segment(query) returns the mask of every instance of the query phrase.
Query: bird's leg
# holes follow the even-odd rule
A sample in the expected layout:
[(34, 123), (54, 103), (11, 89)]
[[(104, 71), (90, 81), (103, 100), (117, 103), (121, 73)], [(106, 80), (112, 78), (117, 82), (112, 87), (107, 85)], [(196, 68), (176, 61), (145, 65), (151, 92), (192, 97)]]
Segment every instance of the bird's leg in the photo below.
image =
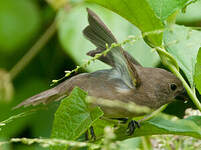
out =
[(121, 121), (121, 123), (126, 124), (129, 120), (127, 133), (130, 135), (132, 135), (134, 132), (136, 128), (140, 128), (140, 125), (137, 121), (128, 119), (129, 118), (111, 118), (113, 119)]
[(96, 140), (96, 136), (92, 125), (90, 128), (91, 139), (95, 141)]
[(132, 135), (134, 132), (136, 128), (140, 128), (140, 124), (136, 121), (135, 120), (131, 120), (128, 124), (128, 131), (127, 131), (129, 135)]
[[(91, 139), (95, 141), (96, 140), (96, 136), (92, 125), (89, 129), (90, 130), (91, 138)], [(85, 133), (85, 140), (88, 141), (89, 139), (88, 129)]]

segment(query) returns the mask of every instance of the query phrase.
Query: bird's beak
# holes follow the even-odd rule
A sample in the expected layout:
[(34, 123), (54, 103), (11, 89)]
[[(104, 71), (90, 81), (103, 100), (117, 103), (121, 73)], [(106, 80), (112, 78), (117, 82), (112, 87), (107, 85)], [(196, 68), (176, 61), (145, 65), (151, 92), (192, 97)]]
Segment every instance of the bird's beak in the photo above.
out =
[(186, 103), (189, 99), (189, 97), (186, 90), (184, 89), (183, 91), (178, 94), (175, 98), (178, 100), (181, 100), (185, 102)]

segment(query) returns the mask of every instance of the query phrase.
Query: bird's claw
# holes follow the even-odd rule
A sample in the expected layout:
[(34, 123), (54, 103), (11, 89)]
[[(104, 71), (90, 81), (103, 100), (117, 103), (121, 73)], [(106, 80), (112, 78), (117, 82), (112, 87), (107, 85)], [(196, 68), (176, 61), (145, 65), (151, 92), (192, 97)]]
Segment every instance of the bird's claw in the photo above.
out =
[(133, 135), (134, 132), (136, 128), (140, 128), (140, 124), (136, 121), (135, 120), (131, 120), (128, 124), (128, 128), (127, 132), (129, 135)]
[[(96, 140), (96, 136), (93, 128), (92, 126), (89, 128), (91, 136), (91, 140), (94, 141)], [(89, 139), (88, 129), (85, 134), (85, 140), (88, 141)]]
[(91, 125), (90, 130), (91, 138), (94, 142), (96, 140), (96, 136), (93, 128)]

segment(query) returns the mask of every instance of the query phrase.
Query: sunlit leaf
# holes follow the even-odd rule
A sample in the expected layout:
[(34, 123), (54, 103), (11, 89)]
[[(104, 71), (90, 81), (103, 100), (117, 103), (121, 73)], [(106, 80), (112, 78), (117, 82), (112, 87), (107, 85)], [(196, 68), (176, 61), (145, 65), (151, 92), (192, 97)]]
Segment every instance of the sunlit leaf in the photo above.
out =
[[(111, 1), (103, 0), (87, 0), (87, 1), (96, 3), (113, 11), (121, 16), (125, 18), (140, 29), (143, 32), (153, 31), (161, 29), (163, 29), (163, 25), (162, 23), (155, 14), (155, 13), (146, 0), (123, 0), (109, 0)], [(162, 35), (161, 33), (159, 34), (153, 34), (148, 36), (148, 40), (153, 44), (159, 46), (157, 45), (161, 45), (162, 41)]]
[(196, 63), (196, 59), (198, 51), (201, 46), (201, 32), (196, 30), (192, 30), (191, 28), (182, 26), (175, 25), (168, 29), (166, 30), (164, 34), (164, 40), (165, 46), (167, 51), (172, 54), (177, 61), (180, 67), (184, 72), (187, 78), (191, 85), (192, 86), (194, 86), (193, 79), (195, 63)]
[(200, 47), (197, 57), (197, 62), (195, 66), (195, 71), (194, 80), (196, 87), (201, 95), (201, 49)]
[(195, 1), (197, 2), (191, 4), (187, 6), (185, 13), (180, 12), (177, 16), (176, 21), (177, 24), (181, 24), (188, 25), (193, 26), (191, 25), (199, 26), (199, 22), (201, 21), (201, 12), (200, 14), (201, 6), (201, 1), (199, 0)]
[(142, 138), (138, 137), (134, 138), (131, 138), (120, 142), (118, 143), (118, 147), (119, 145), (118, 150), (135, 150), (139, 149), (142, 150), (143, 149), (142, 146), (143, 145), (142, 142)]
[(168, 16), (169, 16), (177, 10), (181, 9), (182, 8), (186, 5), (188, 1), (191, 1), (189, 0), (148, 0), (149, 3), (152, 8), (156, 14), (160, 19), (160, 20), (164, 20), (168, 18)]

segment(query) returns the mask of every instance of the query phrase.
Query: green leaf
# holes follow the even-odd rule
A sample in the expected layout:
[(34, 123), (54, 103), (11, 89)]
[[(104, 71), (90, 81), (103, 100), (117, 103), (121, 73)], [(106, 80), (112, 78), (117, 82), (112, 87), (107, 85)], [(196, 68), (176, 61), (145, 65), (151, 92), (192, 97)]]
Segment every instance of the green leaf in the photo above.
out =
[(142, 147), (142, 138), (140, 137), (135, 137), (137, 138), (132, 138), (124, 140), (125, 141), (118, 142), (118, 147), (119, 145), (118, 150), (136, 150), (140, 149), (138, 150), (142, 149), (140, 150), (144, 149)]
[(197, 124), (200, 128), (201, 126), (201, 120), (200, 116), (191, 116), (187, 118), (186, 119), (186, 120), (190, 120)]
[(201, 95), (201, 49), (200, 47), (197, 57), (197, 63), (195, 65), (195, 69), (194, 80), (196, 87)]
[[(109, 0), (111, 1), (103, 0), (87, 0), (87, 1), (96, 3), (113, 11), (126, 19), (136, 26), (143, 32), (155, 31), (156, 30), (163, 29), (163, 25), (159, 18), (155, 15), (155, 13), (146, 0)], [(161, 45), (162, 41), (162, 32), (161, 34), (157, 34), (147, 35), (148, 39), (151, 43), (152, 44), (157, 46)]]
[(159, 117), (152, 118), (151, 120), (147, 121), (141, 123), (141, 127), (136, 129), (134, 135), (129, 137), (126, 132), (127, 126), (123, 126), (116, 130), (117, 139), (122, 140), (132, 137), (144, 136), (148, 135), (152, 135), (171, 134), (178, 135), (191, 136), (196, 138), (201, 139), (201, 126), (200, 128), (201, 120), (201, 116), (192, 116), (186, 119), (182, 119), (174, 121), (168, 120), (161, 116), (157, 116)]
[(169, 53), (173, 55), (173, 56), (177, 61), (179, 65), (180, 68), (182, 69), (186, 76), (192, 87), (194, 87), (193, 79), (196, 60), (197, 55), (198, 51), (201, 46), (201, 42), (200, 41), (201, 37), (201, 33), (200, 31), (192, 30), (191, 28), (177, 25), (175, 25), (168, 29), (164, 32), (164, 41), (166, 49)]
[[(74, 140), (81, 136), (92, 124), (96, 120), (103, 115), (103, 112), (97, 107), (91, 110), (87, 107), (87, 105), (85, 101), (85, 99), (87, 95), (84, 91), (78, 88), (74, 88), (69, 97), (65, 98), (61, 103), (55, 114), (55, 117), (53, 125), (52, 133), (51, 137), (54, 138), (70, 140)], [(66, 147), (56, 147), (57, 150), (57, 148), (59, 149), (63, 148), (64, 149)]]
[[(123, 19), (123, 18), (112, 12), (100, 6), (88, 5), (85, 4), (78, 7), (73, 8), (71, 12), (65, 12), (65, 10), (60, 10), (58, 18), (58, 33), (61, 44), (64, 48), (65, 52), (73, 58), (79, 65), (84, 63), (84, 60), (88, 60), (92, 57), (90, 57), (85, 54), (96, 47), (92, 45), (90, 41), (89, 41), (83, 36), (82, 31), (88, 24), (87, 21), (87, 15), (86, 8), (88, 7), (92, 9), (104, 22), (107, 25), (118, 40), (120, 42), (126, 39), (129, 35), (142, 36), (139, 30), (131, 24)], [(125, 50), (129, 51), (130, 54), (145, 67), (155, 67), (158, 63), (160, 59), (156, 52), (152, 52), (150, 47), (145, 43), (143, 39), (141, 39), (136, 41), (133, 45), (129, 44), (125, 45)], [(93, 71), (109, 68), (107, 65), (99, 61), (95, 61), (93, 64), (88, 66), (86, 70)]]
[(110, 120), (103, 119), (99, 119), (93, 123), (94, 132), (97, 138), (98, 137), (103, 137), (104, 133), (104, 128), (107, 126), (114, 126), (114, 122), (113, 122)]
[(165, 20), (172, 14), (176, 11), (182, 8), (186, 5), (188, 1), (191, 1), (189, 0), (147, 0), (152, 8), (156, 14), (158, 18), (161, 18), (159, 19), (163, 21)]
[(0, 51), (13, 51), (18, 49), (23, 45), (28, 43), (34, 36), (37, 32), (40, 26), (40, 19), (39, 12), (37, 6), (34, 2), (35, 1), (19, 0), (18, 1), (12, 0), (8, 0), (4, 1), (0, 1)]

